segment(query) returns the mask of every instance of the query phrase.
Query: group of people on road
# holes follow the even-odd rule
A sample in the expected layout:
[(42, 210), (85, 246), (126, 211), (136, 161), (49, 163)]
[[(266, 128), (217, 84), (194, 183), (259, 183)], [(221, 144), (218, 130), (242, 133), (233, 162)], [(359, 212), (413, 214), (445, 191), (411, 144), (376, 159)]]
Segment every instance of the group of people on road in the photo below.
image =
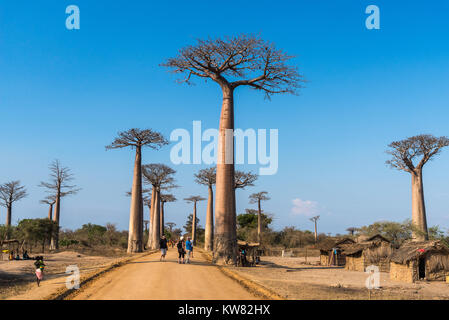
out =
[(189, 264), (192, 257), (193, 259), (193, 244), (190, 237), (187, 237), (187, 239), (185, 242), (182, 235), (177, 242), (172, 240), (168, 241), (165, 236), (162, 236), (160, 240), (160, 246), (161, 254), (160, 261), (166, 261), (166, 256), (169, 243), (173, 247), (176, 245), (178, 252), (178, 264)]

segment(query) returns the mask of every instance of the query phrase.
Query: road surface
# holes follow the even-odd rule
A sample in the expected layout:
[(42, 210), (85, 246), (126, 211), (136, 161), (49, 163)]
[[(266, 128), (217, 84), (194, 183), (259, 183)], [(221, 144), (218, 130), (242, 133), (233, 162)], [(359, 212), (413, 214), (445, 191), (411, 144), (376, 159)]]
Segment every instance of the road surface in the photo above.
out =
[(258, 299), (235, 281), (222, 274), (218, 268), (207, 261), (199, 252), (195, 252), (195, 257), (190, 264), (178, 264), (176, 248), (168, 250), (166, 262), (159, 262), (160, 254), (152, 254), (133, 261), (106, 274), (83, 289), (75, 296), (73, 300), (108, 300), (112, 299), (125, 300), (135, 299), (140, 300), (149, 300), (154, 299), (167, 300), (190, 299), (194, 300), (215, 299), (229, 300), (234, 299), (241, 300)]

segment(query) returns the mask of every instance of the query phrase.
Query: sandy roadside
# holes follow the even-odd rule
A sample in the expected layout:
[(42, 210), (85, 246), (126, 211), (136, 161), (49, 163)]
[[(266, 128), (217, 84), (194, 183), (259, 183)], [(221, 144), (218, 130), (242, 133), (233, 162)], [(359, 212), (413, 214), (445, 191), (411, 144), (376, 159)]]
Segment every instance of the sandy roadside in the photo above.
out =
[[(44, 256), (46, 265), (44, 280), (38, 288), (34, 280), (34, 268), (32, 260), (24, 261), (2, 261), (0, 264), (0, 276), (7, 277), (13, 280), (9, 280), (10, 287), (3, 287), (1, 293), (1, 299), (12, 300), (40, 300), (55, 296), (59, 293), (64, 291), (66, 287), (66, 280), (68, 275), (65, 271), (67, 266), (74, 265), (78, 267), (80, 272), (81, 281), (105, 269), (131, 258), (130, 256), (113, 257), (91, 256), (81, 254), (70, 251), (53, 254), (47, 254)], [(19, 284), (14, 286), (14, 281)]]

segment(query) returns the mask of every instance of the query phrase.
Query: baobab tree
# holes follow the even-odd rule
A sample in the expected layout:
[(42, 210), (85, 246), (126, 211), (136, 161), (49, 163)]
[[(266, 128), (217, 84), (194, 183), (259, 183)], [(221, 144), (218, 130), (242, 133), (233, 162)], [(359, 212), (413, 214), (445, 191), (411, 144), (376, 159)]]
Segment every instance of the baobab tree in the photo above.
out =
[(270, 197), (268, 196), (268, 192), (264, 191), (261, 192), (252, 194), (249, 196), (250, 202), (251, 204), (257, 203), (258, 205), (258, 214), (257, 212), (258, 219), (258, 223), (257, 234), (259, 244), (261, 242), (262, 224), (262, 216), (261, 201), (265, 201), (270, 200)]
[(163, 235), (164, 235), (165, 231), (165, 215), (164, 211), (165, 203), (170, 202), (174, 202), (178, 199), (171, 194), (160, 194), (160, 203), (161, 201), (160, 210), (160, 234)]
[(175, 187), (173, 175), (177, 172), (164, 164), (147, 164), (142, 166), (142, 171), (145, 183), (146, 183), (152, 186), (151, 197), (150, 226), (149, 238), (147, 247), (150, 249), (159, 249), (159, 242), (161, 234), (160, 232), (161, 224), (160, 214), (161, 204), (160, 192), (162, 189), (167, 190)]
[(392, 142), (388, 147), (387, 153), (393, 158), (385, 162), (394, 169), (405, 171), (411, 174), (412, 180), (412, 211), (413, 239), (419, 241), (428, 239), (428, 235), (426, 214), (423, 185), (423, 177), (422, 173), (424, 165), (430, 160), (440, 153), (442, 148), (449, 146), (449, 138), (445, 137), (436, 137), (432, 135), (425, 134), (411, 137), (403, 140)]
[(317, 220), (319, 220), (320, 216), (318, 215), (319, 216), (315, 216), (309, 219), (310, 221), (314, 222), (314, 233), (315, 243), (317, 243), (318, 236), (317, 231)]
[(59, 249), (59, 230), (61, 199), (67, 196), (76, 194), (81, 190), (75, 185), (68, 184), (69, 182), (74, 180), (73, 175), (68, 167), (63, 167), (59, 161), (60, 160), (55, 160), (49, 165), (50, 173), (50, 182), (41, 182), (39, 186), (47, 189), (46, 192), (50, 193), (50, 197), (55, 197), (53, 220), (57, 228), (57, 229), (52, 235), (51, 239), (50, 250)]
[(46, 199), (40, 200), (40, 203), (45, 204), (46, 204), (49, 206), (48, 217), (49, 220), (52, 220), (53, 207), (56, 201), (55, 196), (56, 195), (50, 195), (45, 198)]
[(235, 177), (234, 185), (235, 189), (243, 189), (248, 186), (254, 186), (254, 182), (258, 179), (258, 175), (251, 172), (245, 172), (236, 170), (234, 175)]
[(239, 87), (247, 86), (255, 90), (263, 92), (267, 98), (275, 94), (287, 93), (294, 94), (301, 86), (302, 77), (298, 73), (297, 68), (288, 64), (289, 60), (294, 57), (288, 55), (281, 50), (275, 48), (274, 44), (267, 42), (256, 36), (243, 34), (238, 36), (204, 40), (198, 40), (196, 45), (186, 47), (180, 50), (176, 57), (168, 59), (162, 66), (170, 68), (174, 72), (186, 75), (180, 82), (191, 83), (192, 76), (216, 82), (221, 88), (223, 98), (220, 118), (217, 163), (215, 214), (214, 261), (220, 263), (236, 263), (237, 247), (234, 177), (234, 141), (233, 137), (234, 123), (234, 91)]
[(176, 225), (176, 223), (172, 222), (167, 222), (166, 224), (169, 228), (170, 233), (172, 233), (174, 225), (175, 227)]
[(141, 168), (142, 162), (142, 147), (148, 147), (152, 149), (158, 149), (164, 145), (168, 144), (168, 142), (163, 135), (150, 129), (141, 130), (141, 129), (134, 128), (127, 131), (119, 132), (117, 137), (110, 145), (106, 146), (106, 150), (130, 147), (136, 150), (134, 166), (130, 212), (128, 245), (127, 253), (142, 252), (143, 250), (143, 210), (142, 187), (142, 172)]
[(210, 167), (212, 168), (203, 169), (198, 172), (195, 176), (195, 182), (199, 184), (208, 186), (208, 201), (206, 215), (205, 236), (205, 240), (204, 249), (207, 251), (212, 251), (213, 249), (214, 228), (213, 215), (213, 186), (216, 182), (216, 167)]
[(7, 240), (9, 237), (9, 229), (11, 225), (12, 217), (12, 209), (13, 203), (22, 199), (26, 197), (27, 193), (25, 187), (20, 185), (20, 181), (11, 181), (0, 185), (0, 205), (7, 209), (6, 221), (5, 225), (7, 229), (6, 236)]
[(197, 214), (197, 202), (200, 201), (206, 200), (206, 199), (200, 196), (192, 196), (188, 198), (183, 199), (186, 201), (190, 203), (193, 203), (193, 209), (192, 228), (192, 242), (194, 246), (196, 243), (196, 230), (197, 224), (196, 226)]
[(359, 229), (355, 227), (350, 227), (345, 230), (347, 231), (352, 235), (350, 236), (354, 236), (354, 233)]

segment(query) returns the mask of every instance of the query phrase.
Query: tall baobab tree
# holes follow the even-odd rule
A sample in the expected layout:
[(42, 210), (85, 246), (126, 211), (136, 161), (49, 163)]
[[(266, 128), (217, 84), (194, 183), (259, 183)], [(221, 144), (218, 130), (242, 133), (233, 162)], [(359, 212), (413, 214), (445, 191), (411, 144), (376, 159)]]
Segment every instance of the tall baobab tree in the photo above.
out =
[(237, 247), (234, 177), (234, 141), (233, 137), (234, 123), (234, 91), (239, 87), (246, 86), (258, 91), (264, 92), (267, 98), (275, 94), (287, 93), (294, 94), (301, 86), (302, 77), (298, 73), (297, 68), (288, 64), (292, 57), (277, 48), (272, 44), (256, 36), (243, 34), (238, 36), (204, 40), (198, 40), (196, 45), (186, 47), (180, 50), (176, 57), (168, 59), (162, 66), (168, 67), (176, 73), (180, 73), (186, 76), (180, 81), (189, 84), (193, 76), (205, 80), (210, 79), (218, 84), (222, 91), (222, 104), (219, 128), (216, 187), (214, 251), (214, 261), (220, 263), (236, 263)]
[(206, 200), (205, 198), (198, 196), (192, 196), (188, 198), (183, 199), (186, 201), (190, 203), (193, 203), (193, 209), (192, 228), (192, 242), (194, 246), (196, 243), (196, 230), (197, 210), (196, 212), (197, 206), (197, 202), (200, 201)]
[(46, 199), (40, 200), (40, 203), (45, 204), (46, 204), (49, 206), (48, 217), (49, 220), (52, 220), (53, 207), (56, 201), (55, 196), (56, 195), (50, 195), (45, 198)]
[(134, 128), (127, 131), (119, 132), (117, 137), (110, 145), (106, 146), (106, 150), (130, 147), (135, 149), (136, 151), (134, 166), (132, 191), (131, 198), (129, 229), (128, 246), (127, 253), (142, 252), (143, 250), (143, 210), (142, 187), (142, 171), (141, 167), (142, 161), (142, 147), (149, 147), (153, 149), (158, 149), (164, 145), (168, 144), (168, 142), (163, 135), (150, 129), (141, 130), (141, 129)]
[(319, 220), (320, 216), (318, 215), (319, 216), (315, 216), (309, 219), (310, 221), (314, 222), (314, 234), (315, 242), (316, 244), (318, 239), (317, 228), (317, 220)]
[(176, 171), (169, 167), (163, 164), (147, 164), (142, 166), (142, 171), (145, 183), (146, 183), (152, 186), (151, 208), (150, 215), (150, 231), (147, 248), (152, 249), (158, 249), (160, 237), (161, 236), (160, 229), (161, 224), (160, 215), (161, 203), (160, 192), (162, 189), (167, 190), (175, 187), (173, 175), (174, 175)]
[(216, 167), (210, 167), (212, 168), (203, 169), (198, 172), (195, 176), (195, 182), (199, 184), (208, 186), (208, 201), (206, 214), (205, 237), (205, 242), (204, 249), (207, 251), (212, 251), (213, 249), (214, 228), (213, 215), (213, 186), (216, 182)]
[(13, 203), (22, 199), (27, 196), (27, 193), (25, 187), (20, 185), (20, 181), (11, 181), (0, 185), (0, 205), (7, 209), (6, 221), (5, 225), (7, 228), (6, 238), (9, 239), (9, 227), (11, 226), (12, 216), (12, 209)]
[(164, 235), (165, 231), (165, 215), (164, 211), (165, 203), (170, 202), (174, 202), (178, 199), (171, 194), (160, 194), (160, 203), (161, 201), (160, 210), (160, 234), (163, 235)]
[(432, 135), (425, 134), (411, 137), (403, 140), (392, 142), (389, 146), (387, 153), (391, 155), (392, 159), (386, 161), (387, 164), (396, 169), (409, 172), (412, 178), (412, 208), (413, 240), (428, 240), (428, 235), (426, 213), (424, 197), (423, 180), (422, 170), (425, 164), (440, 152), (443, 147), (449, 146), (449, 138), (445, 137), (436, 137)]
[(261, 242), (262, 224), (262, 216), (261, 201), (265, 201), (270, 200), (270, 197), (268, 196), (268, 192), (264, 191), (261, 192), (252, 194), (249, 196), (250, 202), (251, 203), (257, 203), (258, 205), (258, 223), (257, 234), (259, 244)]
[(64, 197), (78, 193), (80, 189), (73, 185), (69, 184), (69, 182), (74, 180), (73, 175), (68, 167), (63, 167), (59, 161), (60, 160), (55, 160), (49, 165), (50, 173), (50, 182), (41, 182), (39, 186), (46, 188), (48, 193), (50, 193), (50, 197), (54, 197), (55, 199), (53, 221), (55, 222), (57, 229), (53, 234), (51, 239), (50, 250), (59, 249), (59, 230), (61, 199)]

